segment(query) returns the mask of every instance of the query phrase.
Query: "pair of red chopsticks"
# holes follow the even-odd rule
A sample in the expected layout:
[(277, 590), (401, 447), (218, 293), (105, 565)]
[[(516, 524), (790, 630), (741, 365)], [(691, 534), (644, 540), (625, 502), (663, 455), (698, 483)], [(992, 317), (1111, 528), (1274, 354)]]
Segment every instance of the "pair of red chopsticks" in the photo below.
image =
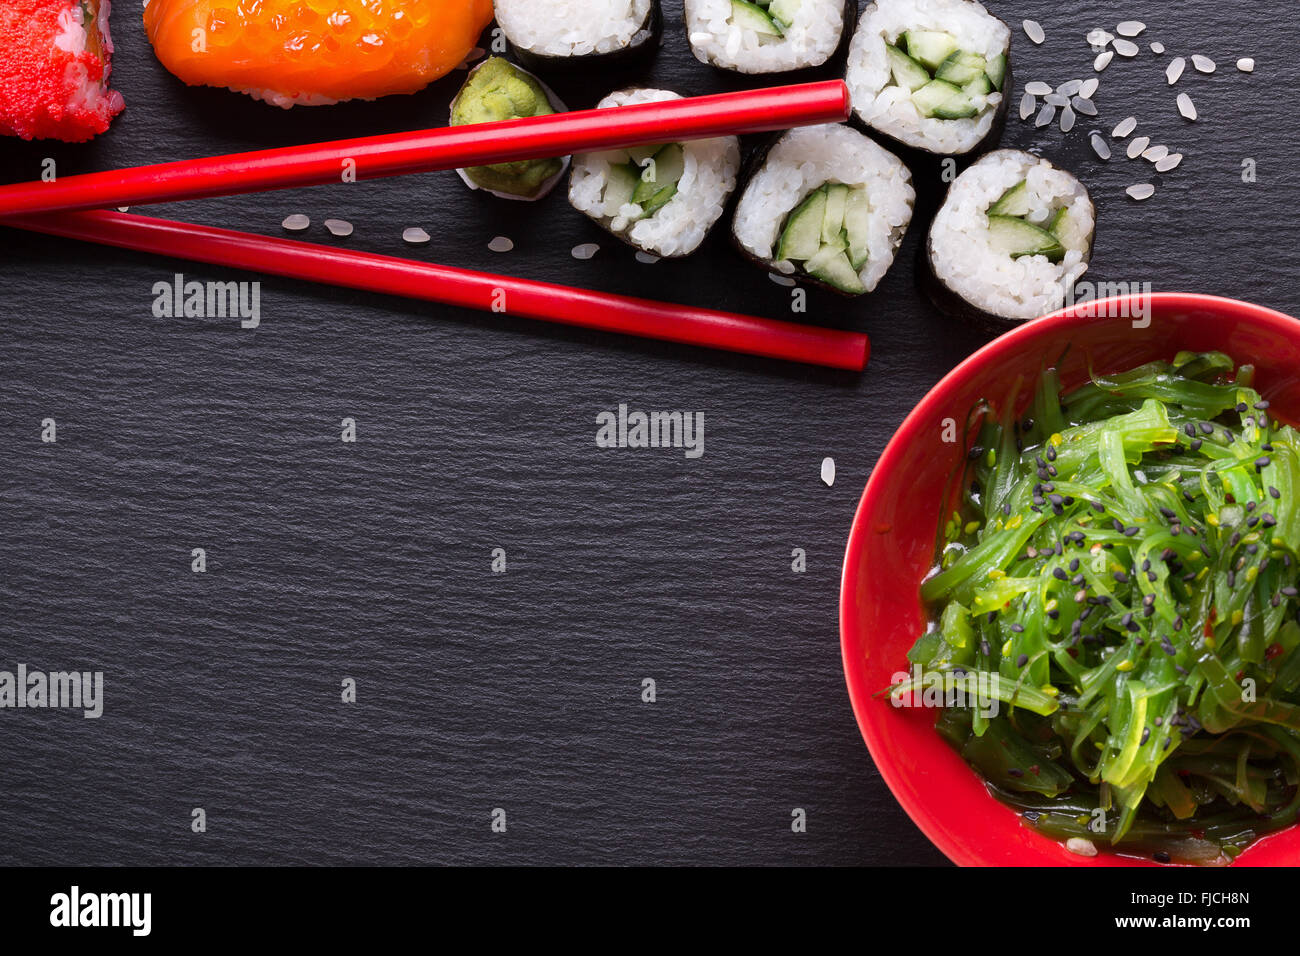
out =
[(843, 369), (862, 370), (869, 354), (867, 335), (597, 292), (302, 242), (119, 213), (89, 210), (342, 182), (346, 173), (357, 180), (541, 158), (644, 144), (760, 132), (845, 120), (849, 108), (847, 87), (839, 80), (474, 125), (427, 130), (244, 153), (0, 186), (0, 220), (4, 225), (173, 257), (466, 307), (567, 324)]

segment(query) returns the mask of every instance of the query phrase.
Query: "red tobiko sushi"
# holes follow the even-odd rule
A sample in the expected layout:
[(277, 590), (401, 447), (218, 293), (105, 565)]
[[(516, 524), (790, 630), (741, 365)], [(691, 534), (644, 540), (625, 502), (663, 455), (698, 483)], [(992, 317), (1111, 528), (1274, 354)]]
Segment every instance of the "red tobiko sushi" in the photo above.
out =
[(110, 0), (3, 0), (0, 4), (0, 134), (18, 136), (24, 139), (48, 138), (81, 143), (103, 132), (125, 105), (121, 94), (108, 88), (113, 47), (109, 30)]

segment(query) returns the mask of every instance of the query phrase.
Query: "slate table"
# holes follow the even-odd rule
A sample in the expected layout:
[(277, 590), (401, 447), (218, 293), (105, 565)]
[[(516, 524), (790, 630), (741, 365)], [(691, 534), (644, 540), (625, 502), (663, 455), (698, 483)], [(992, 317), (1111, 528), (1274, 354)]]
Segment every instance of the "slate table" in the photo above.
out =
[[(878, 777), (853, 721), (841, 676), (837, 630), (838, 573), (852, 512), (876, 457), (913, 403), (986, 336), (939, 316), (915, 289), (913, 255), (944, 184), (930, 168), (918, 169), (919, 209), (896, 266), (874, 295), (851, 303), (814, 292), (803, 320), (869, 331), (875, 352), (864, 376), (826, 372), (263, 278), (259, 329), (229, 319), (155, 318), (154, 283), (259, 278), (0, 229), (0, 667), (104, 672), (104, 716), (94, 721), (66, 711), (0, 710), (0, 863), (260, 863), (943, 864)], [(1015, 27), (1016, 84), (1093, 76), (1085, 32), (1134, 17), (1149, 22), (1139, 58), (1114, 62), (1101, 78), (1098, 116), (1066, 135), (1010, 120), (1004, 143), (1037, 150), (1079, 173), (1093, 192), (1101, 217), (1092, 278), (1235, 296), (1300, 314), (1295, 28), (1292, 4), (1138, 4), (991, 3)], [(159, 207), (158, 214), (275, 235), (289, 213), (309, 214), (314, 241), (786, 318), (791, 296), (737, 256), (720, 230), (693, 259), (644, 265), (555, 196), (536, 204), (502, 204), (444, 174)], [(115, 82), (129, 104), (110, 132), (88, 146), (0, 143), (3, 179), (33, 179), (50, 156), (60, 174), (442, 124), (456, 79), (416, 96), (287, 113), (223, 91), (184, 88), (153, 59), (134, 2), (114, 9)], [(667, 2), (665, 42), (650, 71), (559, 85), (574, 107), (633, 81), (699, 94), (743, 85), (695, 62), (686, 46), (679, 2)], [(618, 407), (704, 412), (705, 454), (596, 447), (596, 415)], [(1153, 138), (1187, 154), (1181, 170), (1155, 179), (1143, 161), (1094, 159), (1086, 135), (1134, 114)], [(1201, 115), (1194, 125), (1179, 118), (1163, 70), (1171, 54), (1212, 56), (1219, 71), (1182, 79)], [(1041, 21), (1049, 39), (1035, 47), (1018, 27), (1025, 17)], [(333, 239), (320, 224), (332, 216), (355, 224), (350, 239)], [(403, 228), (422, 225), (434, 238), (418, 249), (401, 242)], [(1158, 180), (1156, 198), (1139, 205), (1123, 189)], [(819, 480), (823, 456), (838, 463), (832, 488)], [(586, 241), (602, 246), (590, 262), (569, 255)], [(516, 243), (507, 255), (486, 248), (500, 234)], [(1238, 56), (1257, 58), (1254, 76), (1235, 71)], [(56, 420), (57, 442), (40, 441), (45, 418)], [(191, 571), (193, 548), (206, 550), (206, 572)], [(356, 421), (356, 442), (341, 441), (342, 419)], [(357, 702), (341, 702), (344, 679), (356, 681)], [(204, 809), (207, 832), (192, 831), (193, 809)], [(793, 810), (806, 812), (806, 833), (792, 832)], [(792, 571), (793, 549), (805, 550), (806, 572)]]

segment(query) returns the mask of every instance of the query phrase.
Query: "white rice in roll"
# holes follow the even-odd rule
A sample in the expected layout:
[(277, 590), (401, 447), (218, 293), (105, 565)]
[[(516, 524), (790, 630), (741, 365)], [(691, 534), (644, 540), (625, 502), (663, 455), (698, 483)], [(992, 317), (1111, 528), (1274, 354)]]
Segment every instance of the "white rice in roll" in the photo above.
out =
[[(955, 179), (930, 229), (928, 250), (934, 276), (948, 289), (979, 310), (1009, 320), (1030, 320), (1062, 307), (1070, 291), (1087, 270), (1095, 224), (1095, 210), (1086, 188), (1071, 174), (1038, 157), (1015, 150), (997, 150), (980, 159)], [(1015, 259), (994, 244), (989, 228), (989, 208), (1022, 180), (1027, 184), (1028, 210), (1023, 219), (1044, 229), (1061, 207), (1068, 211), (1058, 235), (1065, 256), (1056, 264), (1043, 255), (1026, 255)]]
[(870, 208), (866, 245), (867, 261), (857, 273), (866, 292), (874, 289), (889, 270), (912, 216), (915, 193), (908, 168), (896, 157), (864, 135), (842, 124), (797, 128), (782, 135), (746, 185), (737, 206), (733, 224), (733, 236), (745, 252), (781, 274), (793, 276), (800, 271), (794, 262), (775, 259), (782, 232), (792, 211), (813, 192), (829, 182), (864, 188)]
[[(572, 205), (611, 232), (640, 249), (664, 257), (688, 256), (700, 245), (719, 218), (736, 184), (740, 161), (740, 146), (737, 136), (681, 142), (683, 163), (675, 195), (650, 215), (643, 217), (643, 208), (634, 203), (606, 201), (606, 195), (615, 167), (626, 167), (632, 159), (628, 149), (574, 155), (568, 195)], [(601, 108), (680, 99), (679, 93), (653, 89), (631, 89), (614, 92), (596, 104)]]
[(988, 137), (996, 123), (1005, 92), (990, 92), (979, 101), (979, 113), (972, 118), (944, 119), (921, 114), (908, 89), (895, 83), (885, 45), (899, 46), (907, 30), (945, 31), (959, 40), (962, 49), (990, 60), (1010, 53), (1010, 29), (975, 0), (882, 0), (865, 6), (849, 48), (846, 79), (855, 113), (864, 123), (909, 146), (942, 154), (968, 153)]
[(538, 56), (576, 57), (609, 54), (632, 46), (648, 28), (653, 6), (652, 0), (494, 0), (496, 21), (508, 40), (516, 47)]
[(721, 68), (749, 74), (781, 72), (818, 66), (826, 62), (839, 46), (845, 29), (846, 3), (842, 0), (801, 0), (790, 25), (781, 37), (765, 35), (734, 21), (732, 0), (685, 0), (684, 9), (686, 30), (692, 51), (698, 60)]

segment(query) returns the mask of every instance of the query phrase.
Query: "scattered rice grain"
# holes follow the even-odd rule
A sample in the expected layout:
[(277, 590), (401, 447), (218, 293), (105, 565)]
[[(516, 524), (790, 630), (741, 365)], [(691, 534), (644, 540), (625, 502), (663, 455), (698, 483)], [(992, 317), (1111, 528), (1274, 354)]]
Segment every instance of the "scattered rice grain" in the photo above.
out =
[(1144, 152), (1150, 145), (1150, 137), (1142, 136), (1134, 139), (1129, 142), (1127, 150), (1128, 159), (1135, 159)]
[(1177, 99), (1178, 110), (1183, 117), (1190, 121), (1196, 121), (1199, 116), (1193, 102), (1188, 94), (1182, 92)]
[(1114, 56), (1114, 51), (1108, 50), (1099, 55), (1094, 62), (1094, 71), (1101, 72), (1105, 70), (1112, 60)]
[(1131, 116), (1123, 120), (1114, 127), (1111, 134), (1113, 138), (1122, 139), (1131, 134), (1136, 128), (1138, 124), (1135, 117)]
[(1057, 108), (1066, 107), (1069, 103), (1069, 97), (1051, 91), (1044, 98), (1047, 104)]
[(1184, 157), (1182, 153), (1173, 153), (1157, 162), (1155, 167), (1157, 171), (1162, 173), (1171, 171), (1180, 165)]
[(291, 231), (301, 231), (310, 227), (311, 221), (308, 216), (301, 214), (294, 214), (285, 218), (282, 223), (282, 228)]
[(1020, 118), (1025, 121), (1037, 111), (1037, 100), (1033, 94), (1026, 92), (1022, 98), (1020, 106)]
[(828, 456), (824, 458), (821, 464), (821, 479), (828, 487), (834, 485), (836, 468), (834, 459)]
[(1090, 78), (1083, 82), (1079, 91), (1080, 96), (1086, 99), (1091, 99), (1096, 92), (1099, 86), (1099, 78)]
[(1137, 184), (1127, 188), (1126, 192), (1133, 200), (1142, 201), (1151, 198), (1155, 192), (1155, 186), (1152, 184)]
[(1255, 59), (1247, 57), (1238, 60), (1236, 64), (1238, 70), (1245, 73), (1253, 73), (1255, 69)]
[(1170, 86), (1176, 84), (1183, 74), (1186, 66), (1186, 60), (1182, 57), (1177, 57), (1169, 63), (1166, 72), (1167, 79)]
[(429, 242), (431, 238), (427, 231), (420, 227), (408, 227), (402, 232), (402, 237), (405, 242), (412, 244), (423, 244)]
[(1045, 39), (1045, 33), (1042, 27), (1037, 21), (1029, 20), (1024, 20), (1022, 26), (1029, 39), (1036, 44), (1042, 44)]
[[(659, 261), (661, 257), (643, 250), (638, 250), (634, 258), (639, 262), (643, 264), (653, 264)], [(792, 279), (790, 285), (794, 284)]]
[(1201, 73), (1210, 74), (1214, 73), (1217, 67), (1215, 61), (1202, 55), (1193, 55), (1191, 59), (1195, 69)]
[(1103, 160), (1109, 160), (1111, 157), (1111, 151), (1109, 146), (1104, 137), (1099, 133), (1094, 131), (1091, 135), (1090, 139), (1092, 147), (1097, 156)]
[(583, 243), (572, 248), (571, 254), (574, 259), (581, 260), (590, 260), (599, 250), (600, 246), (595, 243)]
[(1055, 117), (1056, 111), (1055, 107), (1046, 104), (1039, 113), (1035, 121), (1035, 127), (1040, 128), (1044, 127), (1052, 123)]
[(1035, 96), (1045, 96), (1053, 92), (1052, 87), (1047, 83), (1039, 81), (1034, 81), (1026, 84), (1025, 89), (1026, 92)]
[(1157, 145), (1149, 148), (1142, 153), (1142, 158), (1154, 163), (1165, 158), (1169, 153), (1168, 147), (1163, 145)]
[(503, 253), (511, 251), (514, 247), (513, 241), (507, 237), (503, 236), (496, 236), (488, 243), (488, 249), (494, 252)]
[(1089, 116), (1098, 116), (1098, 111), (1096, 105), (1089, 99), (1081, 96), (1077, 96), (1072, 99), (1071, 104), (1074, 110), (1081, 114)]
[(353, 225), (349, 222), (337, 219), (327, 219), (323, 223), (327, 230), (333, 235), (337, 237), (348, 237), (353, 233), (354, 229)]
[(1137, 56), (1140, 50), (1137, 44), (1130, 40), (1117, 38), (1113, 43), (1114, 51), (1122, 56), (1131, 58)]
[(1076, 115), (1073, 109), (1068, 105), (1064, 107), (1061, 115), (1060, 128), (1063, 133), (1069, 133), (1073, 128), (1076, 121)]
[(793, 287), (797, 284), (795, 280), (787, 276), (774, 273), (768, 273), (769, 280), (778, 285), (784, 287)]
[(1066, 97), (1072, 97), (1079, 93), (1083, 85), (1083, 81), (1077, 79), (1073, 79), (1066, 82), (1057, 87), (1056, 92)]
[(1098, 851), (1095, 845), (1088, 839), (1077, 837), (1072, 837), (1066, 841), (1065, 847), (1069, 852), (1086, 857), (1094, 857), (1098, 855)]
[(1161, 55), (1165, 53), (1165, 45), (1159, 41), (1155, 41), (1150, 44), (1150, 51), (1157, 55)]
[(1088, 44), (1098, 51), (1104, 50), (1113, 40), (1114, 36), (1108, 32), (1102, 29), (1095, 29), (1086, 34), (1086, 40)]
[(1117, 27), (1117, 33), (1123, 37), (1136, 37), (1146, 30), (1146, 24), (1140, 21), (1131, 20), (1122, 22)]

